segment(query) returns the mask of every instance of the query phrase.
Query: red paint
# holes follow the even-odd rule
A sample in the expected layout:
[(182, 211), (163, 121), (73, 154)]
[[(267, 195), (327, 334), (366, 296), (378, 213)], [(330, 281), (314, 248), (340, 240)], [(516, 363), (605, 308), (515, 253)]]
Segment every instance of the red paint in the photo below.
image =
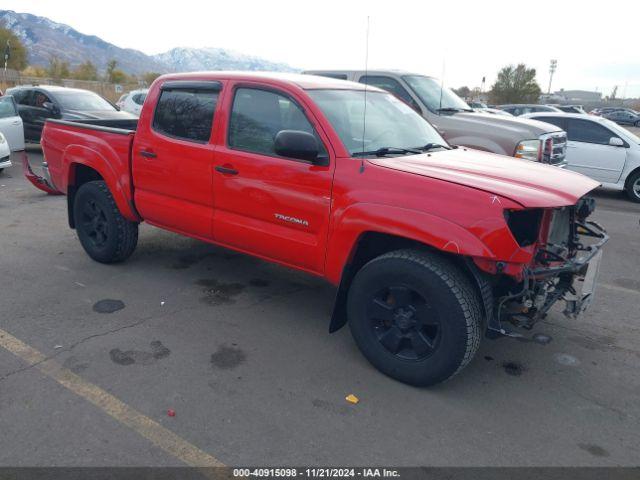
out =
[[(75, 171), (80, 164), (94, 169), (105, 179), (123, 215), (133, 221), (145, 220), (154, 225), (322, 276), (337, 285), (360, 236), (366, 232), (381, 232), (411, 239), (444, 251), (473, 258), (482, 270), (495, 273), (495, 261), (505, 262), (504, 272), (517, 278), (525, 265), (532, 262), (535, 246), (519, 248), (504, 220), (504, 209), (549, 208), (575, 204), (578, 199), (599, 185), (591, 179), (562, 169), (463, 148), (420, 155), (363, 160), (351, 158), (329, 122), (307, 94), (306, 88), (346, 88), (344, 83), (310, 76), (215, 72), (170, 75), (159, 78), (151, 87), (135, 134), (123, 135), (51, 123), (45, 125), (42, 143), (54, 185), (64, 194), (75, 181)], [(304, 109), (307, 117), (317, 130), (330, 156), (329, 166), (315, 166), (302, 162), (233, 150), (227, 146), (227, 127), (234, 87), (252, 85), (273, 89), (294, 98)], [(210, 141), (203, 145), (161, 136), (150, 127), (161, 84), (167, 80), (219, 80), (223, 86), (217, 104)], [(238, 169), (239, 175), (231, 176), (213, 171), (217, 165)], [(306, 220), (308, 226), (282, 221), (275, 213)], [(150, 159), (140, 155), (140, 150), (153, 151), (158, 157)]]

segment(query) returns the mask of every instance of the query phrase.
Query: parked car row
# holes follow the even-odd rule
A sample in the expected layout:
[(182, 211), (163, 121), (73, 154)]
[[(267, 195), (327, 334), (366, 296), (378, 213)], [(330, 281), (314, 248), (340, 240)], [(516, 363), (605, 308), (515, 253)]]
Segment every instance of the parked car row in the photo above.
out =
[[(442, 136), (450, 143), (509, 156), (561, 166), (580, 172), (602, 182), (605, 187), (626, 191), (632, 200), (640, 202), (640, 179), (636, 170), (640, 166), (637, 159), (638, 141), (634, 135), (610, 122), (597, 122), (601, 117), (585, 115), (581, 105), (502, 105), (494, 110), (481, 103), (468, 104), (435, 78), (406, 72), (380, 71), (316, 71), (307, 73), (375, 86), (390, 92), (434, 125)], [(11, 151), (24, 149), (24, 141), (39, 142), (44, 123), (48, 118), (77, 121), (95, 121), (108, 120), (112, 126), (128, 125), (138, 117), (149, 89), (135, 90), (121, 96), (115, 106), (95, 93), (84, 90), (52, 86), (23, 86), (8, 89), (6, 97), (0, 97), (0, 130), (4, 135)], [(640, 117), (630, 109), (607, 107), (598, 112), (603, 118), (633, 125), (640, 125)], [(572, 139), (566, 140), (570, 128)]]
[(13, 97), (24, 126), (24, 137), (27, 141), (39, 143), (45, 121), (49, 119), (58, 119), (76, 121), (89, 121), (109, 119), (114, 120), (128, 120), (138, 118), (131, 114), (119, 111), (115, 106), (97, 94), (86, 90), (54, 86), (21, 86), (7, 89), (6, 95)]

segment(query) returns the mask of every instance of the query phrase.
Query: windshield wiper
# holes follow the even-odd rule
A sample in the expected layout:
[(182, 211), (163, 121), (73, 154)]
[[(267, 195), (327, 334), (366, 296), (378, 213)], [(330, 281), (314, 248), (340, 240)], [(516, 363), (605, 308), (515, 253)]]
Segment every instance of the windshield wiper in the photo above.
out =
[(440, 144), (436, 143), (429, 143), (421, 147), (418, 147), (418, 149), (424, 152), (429, 151), (433, 149), (440, 148), (448, 150), (452, 149), (451, 148), (445, 145)]
[(376, 150), (372, 151), (355, 152), (351, 154), (354, 157), (367, 156), (374, 155), (380, 157), (385, 156), (389, 154), (418, 154), (422, 153), (420, 149), (411, 148), (389, 147), (382, 147)]
[(450, 107), (441, 107), (443, 108), (439, 108), (435, 111), (440, 112), (472, 112), (474, 111), (473, 109), (469, 109)]

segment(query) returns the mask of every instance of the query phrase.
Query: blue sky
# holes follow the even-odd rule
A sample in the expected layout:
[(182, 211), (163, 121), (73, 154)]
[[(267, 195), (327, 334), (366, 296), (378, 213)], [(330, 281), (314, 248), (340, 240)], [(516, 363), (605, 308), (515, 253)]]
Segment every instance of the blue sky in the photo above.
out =
[(96, 35), (119, 46), (139, 49), (152, 55), (179, 46), (227, 48), (287, 63), (297, 68), (364, 68), (366, 20), (370, 16), (369, 67), (402, 69), (441, 77), (443, 73), (448, 86), (479, 86), (484, 75), (491, 84), (501, 66), (523, 62), (536, 68), (540, 85), (547, 91), (549, 61), (553, 58), (559, 61), (552, 88), (598, 90), (608, 95), (616, 84), (619, 94), (640, 97), (640, 49), (639, 32), (640, 4), (638, 0), (609, 0), (605, 2), (584, 2), (539, 0), (527, 2), (497, 0), (432, 2), (397, 0), (393, 2), (373, 0), (306, 2), (302, 0), (219, 2), (187, 0), (171, 4), (114, 0), (98, 3), (72, 0), (3, 0), (1, 8), (41, 15), (71, 26), (84, 33)]

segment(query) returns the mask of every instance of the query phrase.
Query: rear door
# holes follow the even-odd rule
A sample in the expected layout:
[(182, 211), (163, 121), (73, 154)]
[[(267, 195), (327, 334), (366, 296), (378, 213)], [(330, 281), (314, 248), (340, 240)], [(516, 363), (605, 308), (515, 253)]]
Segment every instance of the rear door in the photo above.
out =
[(624, 167), (627, 153), (627, 148), (609, 145), (610, 139), (619, 135), (597, 122), (583, 119), (567, 118), (567, 137), (568, 137), (566, 158), (569, 168), (599, 181), (609, 183), (617, 183)]
[(212, 239), (213, 198), (212, 175), (214, 146), (211, 140), (216, 127), (217, 109), (222, 83), (215, 81), (166, 81), (148, 102), (156, 108), (145, 110), (136, 132), (132, 156), (136, 206), (143, 218), (151, 223), (174, 231), (204, 239)]
[(298, 98), (288, 92), (256, 84), (237, 84), (227, 96), (225, 111), (230, 112), (225, 118), (226, 131), (215, 154), (214, 188), (215, 198), (214, 237), (217, 242), (243, 251), (320, 274), (324, 268), (324, 257), (328, 227), (331, 196), (332, 174), (335, 162), (329, 148), (323, 147), (321, 155), (327, 157), (327, 165), (319, 166), (308, 162), (279, 156), (274, 151), (274, 138), (280, 130), (302, 130), (316, 135), (322, 145), (330, 145), (325, 137), (321, 136), (313, 117)]
[(18, 114), (17, 107), (14, 98), (10, 95), (8, 96), (0, 97), (0, 131), (5, 137), (12, 151), (23, 150), (24, 148), (24, 136), (23, 123), (21, 118)]

